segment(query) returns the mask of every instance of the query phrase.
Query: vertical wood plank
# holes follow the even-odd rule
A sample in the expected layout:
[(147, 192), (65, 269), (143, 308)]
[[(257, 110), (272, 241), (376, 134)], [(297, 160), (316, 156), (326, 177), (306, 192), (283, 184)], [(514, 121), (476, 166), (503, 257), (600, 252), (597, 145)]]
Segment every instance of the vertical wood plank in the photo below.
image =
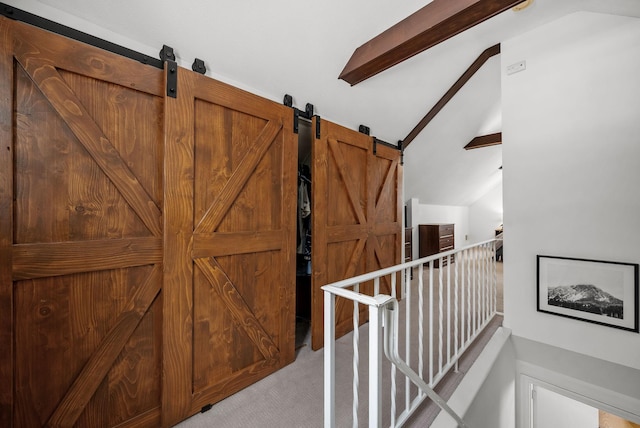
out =
[(193, 307), (192, 294), (193, 263), (191, 257), (192, 247), (193, 215), (194, 139), (193, 131), (194, 113), (193, 87), (190, 72), (173, 64), (165, 63), (165, 77), (172, 67), (178, 74), (178, 85), (181, 96), (174, 98), (167, 97), (165, 101), (164, 194), (164, 251), (163, 313), (164, 323), (163, 337), (162, 416), (162, 427), (173, 426), (190, 414), (193, 371), (192, 343), (193, 329), (192, 311)]
[(320, 287), (327, 283), (328, 258), (327, 251), (327, 233), (316, 233), (326, 228), (327, 220), (327, 209), (326, 192), (328, 158), (327, 133), (328, 129), (327, 122), (315, 115), (312, 124), (312, 129), (316, 130), (319, 123), (321, 133), (319, 139), (315, 139), (312, 143), (312, 202), (313, 206), (312, 225), (313, 248), (312, 257), (312, 305), (311, 309), (312, 319), (311, 323), (312, 333), (312, 347), (315, 351), (323, 346), (323, 308), (324, 300)]
[(13, 220), (13, 135), (12, 131), (13, 121), (13, 59), (9, 48), (12, 44), (10, 31), (12, 23), (4, 18), (0, 18), (0, 169), (0, 350), (0, 413), (0, 426), (12, 427), (14, 398), (13, 393), (13, 361), (14, 357), (13, 338), (13, 323), (14, 318), (12, 268)]
[(274, 176), (273, 184), (278, 192), (281, 202), (278, 206), (273, 206), (274, 215), (278, 215), (279, 225), (283, 233), (281, 254), (279, 262), (281, 266), (278, 272), (281, 276), (280, 299), (280, 330), (279, 334), (282, 345), (280, 349), (283, 366), (295, 361), (295, 336), (296, 310), (295, 306), (296, 280), (295, 272), (296, 268), (297, 192), (297, 135), (292, 132), (293, 126), (293, 116), (288, 109), (284, 109), (282, 114), (283, 126), (281, 131), (283, 135), (282, 141), (283, 147), (274, 155), (280, 158), (282, 186), (278, 186), (276, 178)]
[[(404, 223), (404, 206), (403, 202), (404, 198), (404, 169), (402, 163), (399, 161), (396, 167), (397, 169), (395, 185), (396, 189), (396, 220), (400, 225), (400, 229), (399, 233), (401, 234), (404, 227), (408, 227)], [(400, 235), (398, 239), (399, 241), (399, 245), (402, 245), (402, 236)], [(397, 158), (401, 158), (402, 154), (403, 153), (399, 153)], [(397, 256), (401, 258), (401, 254)], [(398, 263), (402, 260), (398, 259)]]
[[(368, 271), (370, 271), (387, 267), (400, 263), (401, 259), (402, 227), (402, 182), (400, 162), (400, 152), (394, 148), (378, 145), (376, 156), (371, 153), (370, 162), (370, 173), (369, 194), (374, 200), (370, 207), (372, 211), (369, 214), (371, 229), (371, 234), (369, 238), (371, 246)], [(384, 278), (382, 292), (386, 294), (392, 294), (391, 285), (388, 278)]]
[[(396, 237), (396, 246), (397, 250), (396, 259), (396, 265), (403, 262), (402, 246), (403, 244), (403, 238), (402, 234), (405, 226), (404, 223), (404, 183), (403, 166), (401, 162), (402, 152), (398, 153), (398, 161), (396, 167), (397, 168), (395, 185), (396, 191), (395, 195), (396, 209), (396, 220), (398, 224), (398, 231)], [(401, 281), (401, 274), (399, 274), (398, 280)], [(402, 298), (402, 293), (397, 294)]]
[[(312, 287), (312, 349), (318, 349), (323, 346), (323, 297), (320, 287), (328, 283), (363, 273), (367, 270), (368, 250), (367, 240), (370, 233), (370, 220), (368, 216), (370, 200), (368, 186), (370, 180), (367, 168), (369, 152), (372, 150), (371, 137), (326, 121), (321, 122), (321, 137), (315, 140), (313, 148), (313, 164), (312, 231), (313, 241), (312, 264), (313, 268)], [(336, 301), (336, 335), (340, 337), (352, 329), (353, 304), (339, 297)], [(362, 307), (360, 322), (365, 322), (368, 316), (366, 308)], [(362, 292), (369, 290), (368, 285), (363, 285)]]

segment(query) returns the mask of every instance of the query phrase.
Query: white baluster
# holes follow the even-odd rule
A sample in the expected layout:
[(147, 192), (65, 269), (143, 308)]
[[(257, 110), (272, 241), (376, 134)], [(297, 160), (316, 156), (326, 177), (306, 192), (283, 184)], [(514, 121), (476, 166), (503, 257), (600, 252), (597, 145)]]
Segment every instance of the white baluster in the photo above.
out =
[(440, 375), (442, 371), (443, 361), (443, 337), (444, 333), (443, 326), (444, 323), (443, 318), (443, 302), (444, 298), (443, 281), (443, 260), (441, 257), (439, 260), (439, 300), (439, 342), (438, 357), (439, 355), (438, 364), (438, 375)]
[(447, 365), (450, 363), (451, 359), (451, 310), (452, 306), (451, 301), (451, 256), (446, 256), (447, 264), (447, 306), (446, 310), (447, 316), (447, 333), (446, 337), (447, 341), (447, 353), (446, 357)]
[(381, 415), (382, 415), (381, 408), (382, 401), (381, 400), (382, 383), (381, 379), (382, 357), (383, 346), (382, 337), (382, 309), (376, 306), (369, 306), (369, 397), (369, 407), (370, 411), (369, 418), (369, 428), (379, 428), (382, 426)]
[[(396, 416), (396, 392), (397, 388), (396, 381), (396, 366), (393, 364), (391, 364), (391, 406), (390, 410), (391, 424), (392, 427), (395, 426)], [(391, 284), (391, 293), (392, 297), (396, 298), (396, 274), (391, 274), (390, 282)], [(397, 343), (398, 339), (397, 323), (394, 324), (395, 331), (388, 331), (387, 334), (395, 334), (396, 338), (395, 342)], [(385, 328), (389, 329), (392, 327), (387, 325)]]
[(324, 391), (324, 428), (335, 428), (335, 423), (335, 295), (329, 292), (324, 292)]
[[(411, 347), (411, 334), (412, 326), (411, 319), (412, 291), (410, 275), (406, 274), (410, 272), (405, 272), (405, 291), (402, 296), (405, 296), (405, 352), (408, 366), (410, 365)], [(410, 382), (408, 377), (405, 377), (405, 410), (409, 410), (410, 406)]]
[(433, 334), (433, 314), (434, 310), (433, 293), (433, 261), (430, 261), (429, 264), (429, 385), (432, 386), (433, 385), (434, 359)]
[(454, 348), (456, 363), (455, 371), (458, 372), (458, 364), (457, 359), (459, 355), (459, 346), (458, 342), (459, 326), (458, 327), (459, 319), (458, 313), (459, 311), (459, 270), (460, 258), (456, 257), (456, 261), (454, 269), (455, 273), (454, 292)]
[[(354, 301), (353, 314), (353, 334), (352, 338), (353, 354), (353, 392), (352, 390), (353, 398), (352, 404), (353, 422), (353, 427), (358, 427), (359, 390), (359, 312), (359, 305), (357, 301)], [(360, 289), (359, 284), (354, 285), (354, 291), (359, 293)]]

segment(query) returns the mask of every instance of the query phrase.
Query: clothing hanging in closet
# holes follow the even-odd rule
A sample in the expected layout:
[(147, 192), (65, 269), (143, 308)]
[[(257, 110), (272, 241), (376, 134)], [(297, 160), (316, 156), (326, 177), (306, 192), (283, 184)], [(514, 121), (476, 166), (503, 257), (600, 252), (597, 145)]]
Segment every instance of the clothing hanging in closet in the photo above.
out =
[(298, 196), (298, 226), (297, 253), (303, 256), (306, 261), (311, 261), (311, 201), (310, 199), (311, 181), (309, 177), (308, 166), (302, 166), (299, 171)]

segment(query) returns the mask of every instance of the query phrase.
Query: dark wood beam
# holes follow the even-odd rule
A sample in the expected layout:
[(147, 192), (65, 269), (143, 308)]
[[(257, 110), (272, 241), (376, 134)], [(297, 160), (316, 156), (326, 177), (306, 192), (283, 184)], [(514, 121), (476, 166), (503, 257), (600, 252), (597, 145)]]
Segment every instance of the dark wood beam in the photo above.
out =
[(463, 148), (466, 150), (468, 150), (502, 144), (502, 136), (501, 132), (497, 133), (481, 136), (476, 137), (469, 143)]
[(405, 138), (402, 143), (402, 148), (405, 149), (427, 125), (442, 109), (484, 64), (490, 58), (500, 53), (500, 45), (498, 44), (485, 50), (471, 65), (454, 84), (432, 108), (421, 120)]
[(339, 77), (352, 85), (356, 84), (413, 56), (470, 28), (524, 1), (522, 0), (434, 0), (424, 7), (356, 49), (341, 73)]

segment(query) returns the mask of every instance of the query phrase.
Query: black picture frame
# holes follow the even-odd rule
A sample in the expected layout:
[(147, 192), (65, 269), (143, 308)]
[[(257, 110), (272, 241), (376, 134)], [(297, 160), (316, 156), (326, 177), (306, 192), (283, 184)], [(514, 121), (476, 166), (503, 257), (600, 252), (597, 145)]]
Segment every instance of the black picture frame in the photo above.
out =
[(536, 272), (537, 278), (537, 311), (638, 333), (640, 325), (638, 307), (639, 283), (639, 265), (635, 263), (618, 262), (543, 255), (538, 255)]

